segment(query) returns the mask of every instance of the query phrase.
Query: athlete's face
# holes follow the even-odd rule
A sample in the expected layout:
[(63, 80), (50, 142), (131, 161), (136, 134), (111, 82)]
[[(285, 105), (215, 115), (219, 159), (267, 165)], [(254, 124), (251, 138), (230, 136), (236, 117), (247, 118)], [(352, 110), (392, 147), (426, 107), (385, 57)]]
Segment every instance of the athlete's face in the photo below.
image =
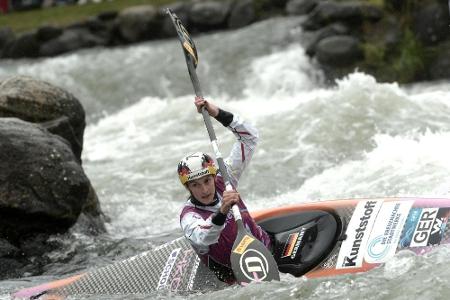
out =
[(208, 175), (195, 180), (191, 181), (187, 183), (187, 187), (194, 197), (196, 199), (202, 203), (206, 205), (210, 204), (214, 201), (215, 191), (215, 184), (213, 175)]

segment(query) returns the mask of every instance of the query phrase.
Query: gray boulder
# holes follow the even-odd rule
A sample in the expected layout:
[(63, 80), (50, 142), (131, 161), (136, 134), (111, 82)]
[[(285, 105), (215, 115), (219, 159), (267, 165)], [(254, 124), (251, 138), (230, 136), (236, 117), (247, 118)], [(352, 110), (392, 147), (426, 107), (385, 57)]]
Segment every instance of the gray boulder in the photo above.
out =
[(98, 46), (103, 46), (107, 43), (105, 40), (99, 37), (94, 35), (85, 29), (79, 28), (66, 29), (59, 37), (42, 44), (39, 52), (40, 56), (54, 56), (84, 48), (88, 48)]
[(38, 125), (30, 123), (14, 118), (0, 118), (0, 226), (2, 235), (8, 237), (8, 241), (14, 241), (22, 236), (28, 236), (34, 233), (54, 233), (63, 232), (76, 222), (88, 198), (90, 183), (67, 141), (60, 137), (52, 134)]
[(11, 28), (7, 27), (1, 27), (0, 30), (0, 58), (3, 48), (8, 44), (12, 42), (15, 38), (15, 36)]
[(10, 244), (7, 240), (1, 239), (0, 240), (0, 257), (13, 257), (18, 255), (19, 253), (20, 255), (20, 250), (16, 247)]
[(143, 6), (138, 6), (127, 8), (120, 12), (118, 18), (118, 28), (120, 33), (125, 41), (130, 43), (148, 40), (159, 36), (161, 27), (161, 19), (157, 9), (153, 6), (149, 5), (141, 5)]
[(383, 31), (382, 41), (385, 46), (386, 46), (386, 50), (389, 52), (393, 51), (399, 44), (400, 43), (403, 36), (403, 32), (401, 26), (401, 25), (398, 19), (392, 16), (386, 18), (384, 22), (387, 24), (383, 27), (387, 28)]
[(17, 76), (6, 79), (0, 82), (0, 117), (16, 117), (29, 122), (38, 123), (42, 123), (52, 132), (61, 136), (69, 142), (77, 160), (81, 163), (81, 155), (83, 143), (83, 137), (85, 125), (85, 113), (83, 108), (79, 101), (71, 94), (46, 82), (36, 80), (30, 77), (22, 76)]
[(118, 17), (119, 13), (116, 11), (107, 11), (102, 13), (101, 13), (95, 17), (89, 19), (85, 21), (84, 28), (85, 28), (96, 37), (100, 39), (104, 43), (108, 46), (112, 46), (123, 43), (122, 37), (119, 31), (118, 21)]
[(26, 33), (21, 35), (14, 40), (7, 44), (3, 50), (2, 57), (9, 58), (34, 58), (39, 56), (40, 43), (38, 38), (36, 32)]
[(385, 4), (393, 10), (396, 11), (400, 12), (404, 10), (406, 8), (409, 1), (410, 0), (385, 0)]
[(89, 181), (67, 141), (59, 136), (52, 134), (39, 125), (20, 120), (16, 118), (0, 118), (0, 280), (10, 277), (18, 277), (26, 273), (35, 275), (42, 273), (42, 267), (48, 264), (48, 259), (44, 254), (49, 252), (59, 245), (48, 241), (49, 235), (66, 232), (75, 222), (89, 225), (84, 232), (96, 233), (105, 231), (98, 200), (92, 196), (93, 189)]
[(267, 2), (270, 2), (270, 5), (274, 7), (281, 8), (285, 7), (287, 2), (289, 1), (287, 0), (270, 0)]
[(428, 66), (429, 79), (433, 80), (446, 79), (450, 79), (450, 42), (446, 42), (438, 47), (436, 51), (437, 51), (437, 55), (435, 57)]
[(40, 27), (37, 30), (37, 37), (40, 42), (45, 42), (54, 39), (58, 37), (63, 33), (63, 29), (59, 27), (51, 26), (48, 25)]
[(190, 11), (189, 19), (193, 26), (203, 29), (204, 30), (221, 28), (225, 28), (226, 22), (231, 10), (231, 5), (229, 1), (207, 1), (203, 2), (198, 2), (194, 3)]
[(375, 22), (379, 20), (383, 17), (383, 11), (379, 8), (370, 4), (359, 2), (343, 2), (345, 3), (324, 1), (319, 3), (313, 11), (309, 15), (308, 19), (304, 25), (305, 29), (317, 29), (328, 24), (336, 22), (344, 22), (353, 25), (360, 25), (364, 20)]
[(253, 0), (243, 0), (237, 2), (233, 7), (230, 15), (228, 19), (228, 28), (234, 29), (246, 26), (254, 22), (256, 18), (256, 14), (254, 5)]
[(25, 265), (26, 261), (22, 258), (23, 254), (21, 250), (10, 243), (5, 239), (0, 238), (0, 280), (10, 278), (14, 278), (20, 277), (21, 273), (19, 270), (21, 268)]
[(323, 39), (317, 44), (316, 51), (316, 55), (317, 59), (321, 64), (334, 67), (344, 67), (349, 66), (363, 58), (363, 52), (359, 40), (351, 36), (344, 36), (336, 36), (328, 37)]
[(432, 45), (449, 38), (450, 34), (449, 25), (449, 7), (437, 3), (433, 3), (424, 7), (419, 8), (414, 17), (413, 26), (413, 30), (415, 34), (424, 44), (428, 45)]
[(310, 13), (317, 5), (318, 4), (318, 0), (291, 0), (287, 2), (285, 10), (288, 15), (302, 15)]
[(116, 19), (118, 16), (119, 12), (114, 10), (115, 11), (105, 11), (98, 14), (96, 18), (101, 21), (106, 22), (112, 21)]
[(306, 54), (310, 56), (314, 56), (316, 52), (316, 48), (318, 43), (325, 38), (340, 35), (347, 35), (350, 31), (350, 30), (345, 24), (338, 22), (326, 26), (320, 29), (315, 32), (314, 33), (309, 43), (306, 48)]

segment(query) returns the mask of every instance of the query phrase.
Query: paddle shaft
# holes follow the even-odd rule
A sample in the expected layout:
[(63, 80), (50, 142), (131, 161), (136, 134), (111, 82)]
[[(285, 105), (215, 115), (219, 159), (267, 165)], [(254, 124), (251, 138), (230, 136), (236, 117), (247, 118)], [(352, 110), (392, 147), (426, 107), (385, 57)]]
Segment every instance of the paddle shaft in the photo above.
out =
[[(167, 11), (176, 29), (178, 35), (181, 42), (189, 74), (196, 96), (203, 98), (203, 95), (195, 68), (198, 60), (195, 47), (188, 34), (177, 17), (167, 8)], [(217, 161), (219, 165), (219, 169), (224, 179), (226, 190), (233, 190), (229, 177), (222, 155), (219, 149), (214, 129), (212, 125), (210, 116), (205, 107), (203, 105), (201, 111), (210, 139)], [(238, 206), (233, 204), (232, 209), (235, 220), (238, 222), (238, 228), (242, 227), (242, 218)], [(195, 60), (195, 66), (194, 63), (194, 58)], [(190, 41), (192, 45), (189, 44)]]
[[(204, 105), (201, 109), (201, 111), (206, 128), (214, 151), (215, 156), (219, 166), (219, 169), (224, 179), (226, 190), (233, 190), (231, 183), (221, 152), (220, 152), (214, 128), (213, 127), (210, 116)], [(203, 95), (198, 78), (195, 68), (191, 61), (186, 56), (186, 61), (190, 77), (196, 96), (203, 97)], [(241, 227), (242, 219), (239, 209), (237, 205), (233, 205), (232, 209), (235, 219), (238, 223), (238, 227)]]

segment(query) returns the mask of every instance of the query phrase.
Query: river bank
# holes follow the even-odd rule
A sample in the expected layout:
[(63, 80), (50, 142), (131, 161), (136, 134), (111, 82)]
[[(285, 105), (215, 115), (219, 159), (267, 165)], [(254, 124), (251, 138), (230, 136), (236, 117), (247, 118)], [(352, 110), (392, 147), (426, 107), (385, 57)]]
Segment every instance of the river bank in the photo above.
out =
[(306, 32), (306, 40), (299, 41), (307, 50), (308, 55), (319, 63), (330, 82), (358, 69), (374, 76), (381, 82), (393, 82), (406, 83), (450, 78), (450, 48), (448, 24), (448, 9), (442, 1), (434, 0), (412, 3), (406, 0), (366, 1), (271, 0), (250, 0), (238, 1), (229, 0), (225, 1), (191, 1), (175, 2), (169, 5), (144, 5), (129, 7), (119, 11), (105, 11), (89, 18), (63, 27), (47, 25), (17, 36), (10, 28), (0, 28), (0, 51), (2, 59), (12, 59), (50, 57), (86, 48), (124, 46), (151, 40), (172, 38), (176, 35), (170, 20), (165, 13), (165, 8), (170, 8), (178, 15), (192, 35), (224, 30), (234, 30), (274, 16), (299, 16), (299, 28)]

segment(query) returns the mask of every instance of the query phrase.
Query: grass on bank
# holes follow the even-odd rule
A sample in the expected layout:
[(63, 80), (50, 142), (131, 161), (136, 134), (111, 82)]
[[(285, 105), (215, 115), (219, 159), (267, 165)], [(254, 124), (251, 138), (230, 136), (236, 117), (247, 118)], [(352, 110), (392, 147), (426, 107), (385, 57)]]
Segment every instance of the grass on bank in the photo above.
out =
[(410, 29), (405, 29), (403, 33), (403, 37), (397, 46), (389, 52), (384, 45), (379, 45), (367, 43), (363, 47), (365, 55), (365, 60), (361, 67), (363, 71), (370, 73), (375, 75), (379, 81), (388, 82), (396, 81), (400, 83), (406, 83), (411, 82), (423, 77), (425, 70), (425, 66), (430, 50), (425, 49), (421, 43), (416, 38)]
[(24, 11), (12, 12), (5, 15), (0, 15), (0, 27), (10, 27), (15, 33), (19, 33), (31, 31), (43, 25), (49, 25), (62, 26), (69, 25), (76, 22), (84, 20), (90, 17), (95, 16), (102, 12), (109, 11), (120, 11), (125, 8), (138, 5), (149, 4), (157, 6), (160, 6), (176, 2), (176, 0), (105, 0), (100, 3), (90, 3), (82, 5), (72, 5), (60, 6)]

